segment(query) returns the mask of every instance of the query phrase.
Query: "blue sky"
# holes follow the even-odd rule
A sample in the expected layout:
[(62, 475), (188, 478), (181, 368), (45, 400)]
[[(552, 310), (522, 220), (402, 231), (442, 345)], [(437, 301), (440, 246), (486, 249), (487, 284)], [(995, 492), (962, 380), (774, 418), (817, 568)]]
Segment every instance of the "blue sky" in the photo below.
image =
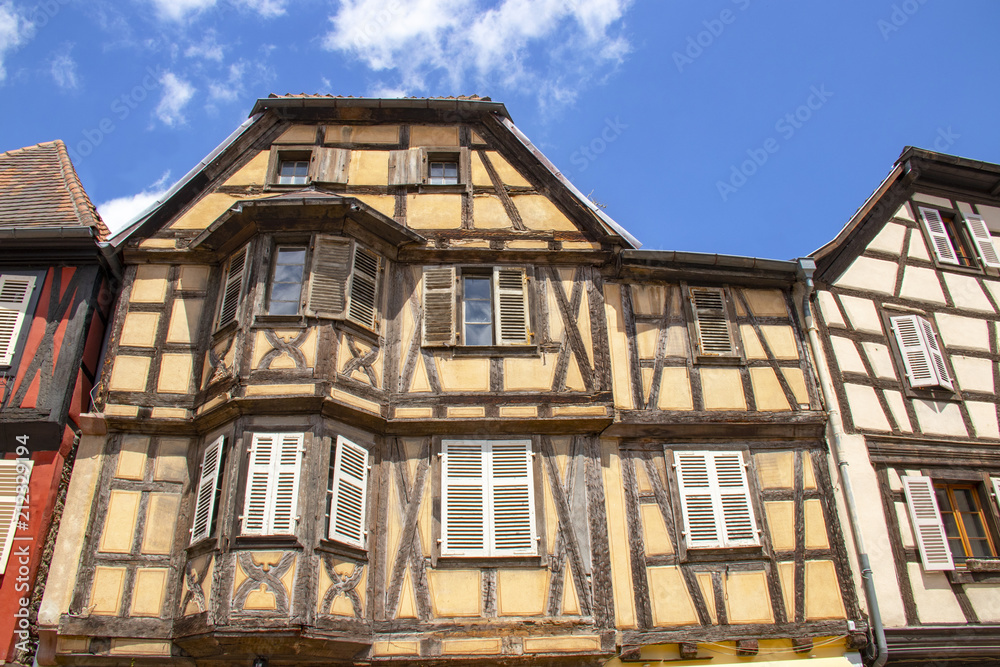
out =
[(589, 0), (283, 0), (0, 0), (0, 151), (58, 138), (67, 142), (85, 187), (111, 225), (118, 227), (192, 167), (245, 119), (255, 99), (276, 91), (375, 96), (480, 94), (504, 102), (517, 124), (572, 181), (650, 248), (789, 258), (805, 255), (831, 239), (883, 178), (906, 144), (1000, 163), (996, 92), (1000, 53), (994, 47), (1000, 4), (989, 0), (848, 0), (832, 2)]

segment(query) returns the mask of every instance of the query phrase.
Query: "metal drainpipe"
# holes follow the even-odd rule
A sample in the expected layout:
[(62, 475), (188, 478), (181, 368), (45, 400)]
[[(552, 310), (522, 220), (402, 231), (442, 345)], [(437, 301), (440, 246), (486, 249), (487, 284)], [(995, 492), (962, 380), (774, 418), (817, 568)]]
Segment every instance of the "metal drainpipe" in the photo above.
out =
[(844, 429), (838, 402), (811, 308), (811, 298), (814, 292), (813, 273), (816, 263), (810, 258), (798, 259), (800, 276), (806, 288), (802, 301), (803, 313), (815, 365), (829, 416), (829, 422), (832, 434), (831, 450), (838, 467), (842, 488), (842, 492), (847, 510), (860, 568), (868, 611), (875, 640), (875, 651), (873, 667), (882, 667), (888, 659), (888, 650), (873, 579), (873, 574), (862, 534), (848, 468), (849, 464), (842, 456)]

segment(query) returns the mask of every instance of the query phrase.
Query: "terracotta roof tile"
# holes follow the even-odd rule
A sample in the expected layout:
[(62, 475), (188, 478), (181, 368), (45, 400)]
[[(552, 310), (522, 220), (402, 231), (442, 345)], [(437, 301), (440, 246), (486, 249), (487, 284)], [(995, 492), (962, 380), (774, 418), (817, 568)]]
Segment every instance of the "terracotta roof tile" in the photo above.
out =
[(100, 240), (108, 238), (109, 231), (86, 193), (70, 160), (64, 142), (58, 140), (0, 153), (0, 228), (39, 226), (66, 226), (79, 225), (93, 227)]

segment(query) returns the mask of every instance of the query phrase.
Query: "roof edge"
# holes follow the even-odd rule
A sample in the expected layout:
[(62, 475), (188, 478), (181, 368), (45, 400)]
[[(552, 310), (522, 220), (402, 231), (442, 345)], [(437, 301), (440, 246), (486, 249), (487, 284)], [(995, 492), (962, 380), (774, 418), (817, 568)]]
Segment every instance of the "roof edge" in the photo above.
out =
[(357, 97), (311, 96), (274, 96), (258, 99), (251, 111), (251, 116), (272, 109), (299, 109), (323, 107), (336, 108), (414, 109), (430, 109), (464, 111), (474, 111), (482, 113), (494, 112), (509, 118), (509, 113), (503, 103), (495, 102), (488, 97), (482, 98), (371, 98)]

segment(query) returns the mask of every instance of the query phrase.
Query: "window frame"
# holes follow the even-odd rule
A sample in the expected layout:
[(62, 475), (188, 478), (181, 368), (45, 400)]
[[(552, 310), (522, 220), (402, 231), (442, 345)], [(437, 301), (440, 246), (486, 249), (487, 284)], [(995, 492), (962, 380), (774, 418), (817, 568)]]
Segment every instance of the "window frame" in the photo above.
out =
[[(266, 304), (265, 302), (266, 315), (271, 317), (296, 316), (301, 314), (304, 306), (305, 300), (304, 296), (309, 282), (312, 255), (311, 257), (312, 239), (301, 242), (276, 240), (273, 246), (268, 277)], [(296, 309), (294, 313), (271, 313), (273, 304), (273, 292), (279, 264), (278, 260), (282, 249), (301, 249), (303, 253), (302, 271), (299, 282), (299, 292), (296, 301)], [(285, 304), (288, 300), (280, 300)]]
[[(307, 187), (313, 183), (314, 170), (315, 164), (314, 145), (290, 145), (272, 146), (270, 151), (266, 182), (267, 188), (286, 190)], [(282, 164), (286, 162), (299, 162), (304, 161), (308, 163), (306, 177), (304, 183), (280, 183)]]
[[(939, 503), (939, 511), (943, 516), (946, 512), (959, 516), (954, 519), (959, 532), (963, 553), (961, 564), (957, 559), (951, 544), (952, 538), (948, 537), (946, 528), (945, 535), (957, 569), (966, 568), (965, 562), (971, 559), (997, 559), (996, 543), (991, 533), (986, 510), (983, 506), (982, 497), (984, 489), (982, 484), (977, 482), (960, 482), (949, 480), (934, 480), (932, 484), (935, 491), (942, 490), (947, 492), (951, 509), (942, 510)], [(963, 489), (969, 491), (977, 509), (970, 514), (977, 514), (985, 535), (985, 540), (991, 555), (987, 556), (976, 556), (971, 553), (971, 547), (966, 531), (965, 522), (959, 519), (963, 513), (956, 509), (954, 494), (956, 489)], [(1000, 484), (1000, 480), (994, 480), (994, 485)]]
[[(411, 149), (419, 151), (420, 161), (419, 185), (423, 188), (433, 189), (437, 191), (457, 190), (464, 191), (471, 183), (471, 156), (469, 148), (458, 146), (430, 146)], [(455, 163), (457, 170), (455, 183), (431, 183), (431, 164), (440, 163)]]
[[(989, 269), (1000, 269), (1000, 257), (992, 243), (992, 236), (982, 216), (974, 213), (968, 214), (956, 208), (928, 204), (912, 200), (911, 205), (916, 212), (915, 216), (917, 224), (930, 251), (931, 259), (937, 268), (967, 272), (984, 273)], [(984, 248), (984, 241), (989, 244)]]
[[(689, 342), (695, 364), (736, 365), (746, 363), (745, 354), (741, 339), (731, 290), (728, 285), (683, 285), (687, 306)], [(731, 346), (729, 352), (707, 352), (703, 349), (701, 330), (703, 320), (707, 324), (713, 324), (708, 317), (708, 310), (717, 310), (723, 314)], [(710, 301), (713, 292), (721, 295), (722, 305), (721, 309), (712, 309), (699, 306), (696, 302), (698, 293), (704, 294)]]
[[(955, 375), (950, 363), (950, 355), (941, 341), (936, 325), (932, 317), (913, 312), (885, 308), (880, 311), (886, 339), (888, 343), (903, 393), (908, 397), (950, 401), (961, 400), (961, 393), (955, 381)], [(931, 331), (933, 331), (943, 366), (951, 383), (951, 387), (938, 384), (921, 386), (913, 386), (904, 355), (894, 323), (895, 318), (915, 317), (927, 323)], [(931, 351), (927, 347), (926, 354), (931, 357)], [(932, 367), (934, 362), (928, 362)]]

